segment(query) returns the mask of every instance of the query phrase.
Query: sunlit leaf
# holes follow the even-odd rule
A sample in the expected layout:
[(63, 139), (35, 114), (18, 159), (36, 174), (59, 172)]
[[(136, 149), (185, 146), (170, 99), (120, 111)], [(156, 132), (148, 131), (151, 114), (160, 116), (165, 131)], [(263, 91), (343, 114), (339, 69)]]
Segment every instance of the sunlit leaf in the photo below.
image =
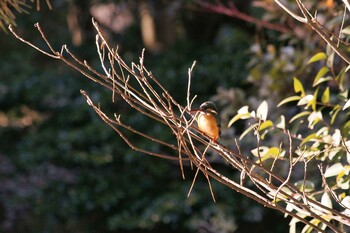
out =
[(258, 126), (258, 123), (255, 124), (249, 127), (240, 135), (239, 140), (241, 140), (251, 131)]
[(307, 107), (311, 105), (313, 111), (316, 111), (317, 95), (318, 97), (319, 86), (314, 93), (313, 98), (307, 105)]
[(327, 192), (323, 193), (323, 194), (321, 198), (321, 204), (332, 209), (333, 208), (332, 201), (328, 193)]
[(237, 112), (238, 114), (242, 114), (249, 113), (249, 109), (248, 111), (249, 108), (250, 107), (246, 105), (246, 106), (241, 107)]
[(289, 102), (300, 100), (302, 98), (299, 96), (293, 96), (286, 98), (281, 101), (277, 106), (280, 107), (280, 106)]
[(309, 115), (308, 120), (309, 123), (308, 126), (310, 129), (313, 129), (314, 125), (316, 125), (321, 119), (322, 121), (322, 113), (319, 111), (314, 111)]
[(261, 131), (262, 130), (270, 127), (273, 126), (273, 122), (270, 120), (264, 122), (260, 125), (259, 130)]
[(235, 115), (230, 121), (229, 120), (228, 127), (230, 127), (237, 121), (241, 119), (246, 119), (250, 117), (250, 113), (247, 113), (243, 114), (239, 114)]
[(330, 123), (333, 124), (338, 114), (341, 110), (341, 106), (340, 105), (336, 105), (330, 113), (331, 115), (331, 119)]
[(305, 183), (302, 179), (301, 181), (299, 181), (294, 184), (300, 191), (309, 192), (314, 191), (315, 187), (314, 183), (313, 182), (309, 180), (305, 180)]
[(350, 99), (348, 100), (347, 101), (343, 107), (342, 110), (343, 110), (347, 109), (350, 105)]
[(335, 146), (339, 146), (341, 142), (342, 138), (341, 133), (339, 129), (335, 129), (335, 131), (333, 135), (332, 136), (332, 140), (333, 140), (332, 144)]
[(277, 147), (271, 147), (266, 153), (265, 155), (273, 158), (279, 157), (283, 157), (285, 155), (285, 151), (281, 151), (281, 149)]
[(313, 133), (307, 136), (307, 137), (302, 140), (301, 145), (301, 146), (308, 142), (313, 141), (314, 141), (319, 138), (317, 137), (316, 133)]
[(329, 128), (325, 126), (323, 127), (321, 127), (316, 133), (317, 136), (328, 135), (329, 133)]
[(268, 113), (268, 105), (266, 101), (263, 101), (259, 106), (257, 109), (257, 114), (256, 114), (258, 118), (262, 119), (262, 120), (266, 121)]
[(332, 80), (334, 79), (330, 76), (326, 76), (328, 77), (320, 77), (316, 82), (316, 78), (313, 84), (313, 88), (314, 87), (320, 84), (321, 83)]
[(294, 116), (289, 122), (290, 123), (291, 123), (297, 119), (308, 115), (312, 112), (309, 111), (306, 111), (302, 112)]
[(307, 225), (305, 225), (302, 230), (301, 233), (311, 233), (313, 229), (311, 226)]
[(350, 196), (346, 196), (342, 199), (341, 204), (350, 209)]
[(328, 104), (330, 100), (330, 91), (329, 87), (327, 87), (323, 94), (321, 99), (322, 103)]
[(244, 106), (240, 108), (237, 112), (238, 114), (236, 115), (229, 121), (228, 126), (229, 127), (235, 122), (238, 120), (243, 119), (247, 119), (251, 117), (251, 115), (248, 109), (250, 107), (246, 106)]
[(350, 65), (349, 64), (346, 68), (344, 67), (339, 73), (336, 78), (336, 80), (338, 83), (339, 89), (342, 91), (346, 90), (344, 88), (344, 79), (346, 72), (350, 69)]
[(280, 117), (280, 121), (277, 123), (276, 127), (280, 129), (285, 129), (286, 125), (285, 122), (285, 118), (282, 114)]
[(308, 62), (308, 64), (312, 63), (317, 61), (324, 60), (328, 57), (327, 56), (324, 52), (320, 52), (316, 54), (312, 57), (310, 59)]
[(299, 93), (299, 92), (301, 93), (300, 96), (303, 97), (305, 96), (305, 92), (302, 84), (298, 78), (294, 77), (293, 80), (294, 89), (295, 93)]
[(348, 165), (347, 165), (343, 167), (343, 168), (339, 173), (336, 178), (337, 186), (339, 186), (341, 189), (346, 190), (350, 188), (349, 176), (350, 166)]
[(340, 163), (336, 163), (331, 166), (327, 168), (324, 174), (324, 175), (326, 178), (334, 176), (337, 176), (343, 169), (343, 165)]
[(344, 101), (348, 99), (349, 90), (347, 89), (342, 91), (337, 95), (341, 98), (340, 99)]
[(307, 95), (305, 96), (299, 100), (299, 102), (297, 104), (298, 106), (303, 105), (309, 104), (311, 100), (312, 101), (314, 98), (314, 96), (312, 95)]
[(263, 146), (258, 147), (260, 148), (256, 148), (252, 150), (251, 149), (251, 153), (256, 157), (259, 157), (259, 154), (262, 158), (264, 156), (269, 149), (270, 148)]
[(322, 82), (319, 82), (319, 79), (324, 78), (324, 75), (329, 72), (329, 68), (327, 67), (322, 67), (318, 72), (314, 80), (313, 85), (314, 86), (318, 85), (320, 83)]
[(343, 29), (341, 31), (342, 34), (350, 35), (350, 26), (348, 26)]

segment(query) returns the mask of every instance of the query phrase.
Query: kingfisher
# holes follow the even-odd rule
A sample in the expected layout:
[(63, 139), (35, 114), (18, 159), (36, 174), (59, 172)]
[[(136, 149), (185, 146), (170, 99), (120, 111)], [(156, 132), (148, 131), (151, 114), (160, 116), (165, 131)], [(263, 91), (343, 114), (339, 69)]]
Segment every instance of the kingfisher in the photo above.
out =
[(221, 132), (220, 126), (221, 128), (220, 120), (217, 107), (214, 103), (210, 101), (205, 101), (207, 102), (202, 103), (197, 111), (199, 112), (197, 119), (198, 127), (200, 131), (211, 138), (211, 140), (215, 142), (220, 136)]

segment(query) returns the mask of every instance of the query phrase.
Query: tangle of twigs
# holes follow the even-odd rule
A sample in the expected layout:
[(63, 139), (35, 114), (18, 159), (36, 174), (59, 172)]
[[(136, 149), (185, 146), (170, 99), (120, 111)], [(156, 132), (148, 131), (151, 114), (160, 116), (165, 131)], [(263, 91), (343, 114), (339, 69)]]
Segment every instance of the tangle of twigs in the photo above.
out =
[[(190, 163), (196, 167), (196, 176), (200, 172), (206, 177), (213, 200), (215, 201), (215, 192), (212, 188), (211, 183), (213, 179), (269, 208), (275, 209), (290, 216), (320, 232), (327, 232), (318, 222), (322, 224), (335, 232), (342, 232), (338, 225), (342, 224), (350, 225), (350, 218), (340, 211), (335, 210), (323, 205), (295, 186), (290, 180), (293, 169), (292, 156), (292, 138), (289, 132), (286, 132), (290, 148), (288, 161), (289, 171), (286, 177), (281, 176), (271, 168), (266, 167), (242, 153), (238, 143), (236, 142), (237, 151), (230, 149), (218, 142), (214, 142), (200, 132), (195, 123), (195, 118), (191, 113), (191, 106), (194, 100), (190, 95), (191, 74), (194, 66), (189, 69), (188, 89), (184, 91), (187, 97), (187, 106), (181, 106), (158, 80), (144, 65), (144, 51), (140, 57), (138, 63), (126, 64), (118, 53), (118, 49), (112, 48), (104, 36), (97, 22), (92, 20), (93, 25), (96, 30), (96, 48), (103, 73), (99, 72), (85, 61), (78, 58), (64, 44), (58, 52), (52, 46), (38, 23), (35, 26), (48, 47), (48, 51), (33, 44), (16, 33), (11, 25), (9, 29), (16, 38), (49, 57), (60, 60), (79, 72), (86, 77), (111, 91), (113, 101), (117, 95), (130, 106), (141, 114), (152, 119), (158, 123), (167, 126), (175, 137), (177, 143), (173, 144), (162, 139), (153, 137), (137, 130), (134, 126), (125, 124), (117, 113), (112, 116), (107, 115), (90, 97), (86, 91), (81, 90), (82, 95), (86, 98), (87, 102), (103, 121), (116, 131), (129, 147), (138, 152), (171, 160), (178, 161), (183, 178), (185, 178), (183, 163)], [(208, 150), (214, 151), (235, 170), (241, 173), (240, 179), (225, 176), (206, 159), (206, 154)], [(174, 152), (170, 154), (155, 153), (145, 148), (139, 148), (134, 144), (132, 139), (126, 136), (125, 130), (139, 136), (143, 137), (153, 143), (160, 144)], [(243, 179), (249, 179), (255, 188), (243, 182)], [(310, 218), (316, 219), (318, 223), (309, 220)], [(189, 194), (195, 182), (194, 178)], [(330, 216), (333, 221), (329, 221)]]

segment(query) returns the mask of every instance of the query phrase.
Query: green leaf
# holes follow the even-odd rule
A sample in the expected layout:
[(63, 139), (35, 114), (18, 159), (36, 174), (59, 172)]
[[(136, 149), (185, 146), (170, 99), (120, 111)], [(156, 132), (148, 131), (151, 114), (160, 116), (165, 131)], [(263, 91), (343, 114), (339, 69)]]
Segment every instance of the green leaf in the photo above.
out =
[(289, 122), (290, 123), (291, 123), (297, 119), (308, 115), (312, 112), (309, 111), (306, 111), (302, 112), (294, 116)]
[(341, 31), (342, 34), (350, 35), (350, 26), (348, 26), (343, 29)]
[[(329, 68), (327, 67), (322, 67), (318, 72), (315, 78), (313, 83), (313, 87), (314, 87), (320, 83), (322, 82), (319, 81), (322, 77), (323, 78), (325, 79), (321, 81), (323, 82), (328, 80), (326, 79), (328, 78), (324, 78), (324, 76), (324, 75), (329, 72)], [(331, 77), (330, 79), (332, 79)]]
[(333, 124), (338, 114), (341, 110), (341, 106), (337, 104), (330, 113), (331, 115), (331, 119), (330, 123)]
[(349, 66), (343, 68), (339, 73), (336, 78), (337, 83), (338, 81), (339, 89), (342, 91), (346, 90), (344, 88), (344, 79), (346, 72), (350, 69), (350, 65), (347, 65)]
[(294, 184), (301, 192), (306, 191), (304, 192), (309, 192), (314, 191), (315, 187), (314, 183), (308, 180), (305, 180), (305, 184), (304, 185), (304, 180), (301, 180), (299, 181)]
[(258, 126), (258, 123), (254, 124), (246, 129), (241, 135), (240, 134), (239, 140), (241, 140), (251, 131)]
[(277, 147), (271, 147), (266, 153), (265, 155), (273, 158), (279, 157), (283, 157), (285, 153), (285, 151), (281, 151), (281, 149)]
[(260, 125), (259, 130), (260, 132), (262, 130), (270, 127), (273, 126), (273, 122), (270, 120), (264, 122)]
[(317, 135), (315, 134), (317, 133), (313, 133), (307, 136), (307, 137), (303, 139), (300, 145), (301, 146), (310, 141), (313, 139), (318, 139)]
[(311, 105), (313, 111), (316, 111), (317, 95), (318, 97), (319, 86), (314, 93), (313, 98), (308, 104), (307, 106), (310, 106)]
[(347, 121), (343, 127), (341, 127), (345, 130), (349, 130), (350, 126), (350, 121)]
[(235, 122), (240, 119), (247, 119), (251, 117), (251, 114), (248, 109), (250, 108), (248, 106), (244, 106), (240, 108), (237, 112), (238, 114), (236, 115), (229, 121), (228, 126), (229, 127)]
[(238, 114), (236, 115), (229, 121), (228, 126), (229, 127), (230, 127), (237, 121), (241, 119), (246, 119), (250, 117), (250, 113), (246, 113), (242, 114)]
[(299, 92), (301, 93), (300, 96), (303, 97), (305, 96), (305, 92), (302, 84), (298, 78), (294, 77), (293, 80), (293, 82), (295, 93), (299, 93)]
[(323, 94), (321, 99), (322, 103), (328, 104), (330, 101), (330, 91), (329, 87), (327, 87)]
[(316, 78), (314, 81), (313, 86), (314, 87), (320, 84), (321, 83), (332, 80), (334, 79), (330, 76), (326, 76), (328, 77), (320, 77), (316, 82)]
[(286, 98), (281, 101), (277, 106), (278, 107), (282, 106), (282, 105), (287, 103), (290, 102), (299, 100), (302, 98), (299, 96), (293, 96)]
[(303, 97), (302, 97), (297, 104), (298, 106), (302, 105), (306, 105), (309, 106), (312, 102), (310, 101), (313, 101), (314, 97), (314, 95), (307, 95)]
[(324, 60), (328, 57), (327, 56), (324, 52), (320, 52), (316, 54), (312, 57), (310, 59), (308, 62), (308, 64), (310, 64), (317, 61)]

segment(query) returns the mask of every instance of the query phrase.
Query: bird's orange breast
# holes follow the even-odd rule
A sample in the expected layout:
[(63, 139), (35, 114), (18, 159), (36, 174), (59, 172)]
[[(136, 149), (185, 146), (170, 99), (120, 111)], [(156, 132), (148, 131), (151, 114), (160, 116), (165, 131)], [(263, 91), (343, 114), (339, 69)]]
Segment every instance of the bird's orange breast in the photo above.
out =
[(198, 128), (204, 133), (208, 136), (212, 138), (212, 140), (216, 141), (219, 137), (220, 131), (216, 118), (212, 114), (202, 112), (204, 113), (200, 113), (197, 120), (198, 122)]

